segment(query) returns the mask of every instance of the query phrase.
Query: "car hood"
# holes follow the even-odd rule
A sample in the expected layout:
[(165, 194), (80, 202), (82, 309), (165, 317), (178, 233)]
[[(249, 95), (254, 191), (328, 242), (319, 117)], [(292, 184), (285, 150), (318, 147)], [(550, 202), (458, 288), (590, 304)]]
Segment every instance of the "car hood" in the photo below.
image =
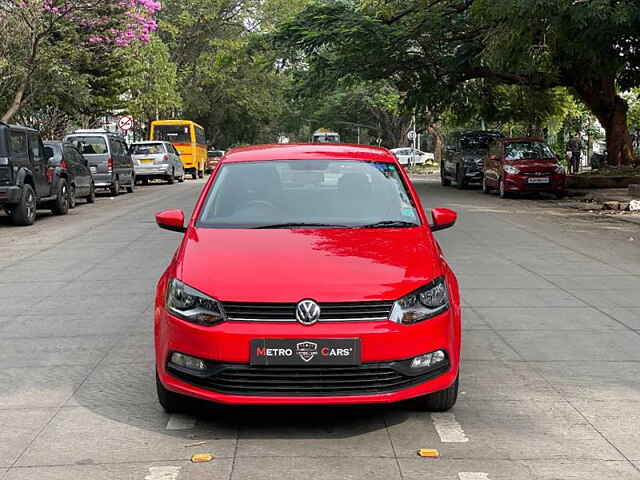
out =
[(307, 297), (320, 302), (337, 302), (396, 299), (425, 284), (443, 273), (432, 237), (424, 228), (368, 229), (223, 229), (192, 228), (188, 232), (177, 257), (177, 274), (186, 284), (222, 301), (255, 302), (296, 302)]

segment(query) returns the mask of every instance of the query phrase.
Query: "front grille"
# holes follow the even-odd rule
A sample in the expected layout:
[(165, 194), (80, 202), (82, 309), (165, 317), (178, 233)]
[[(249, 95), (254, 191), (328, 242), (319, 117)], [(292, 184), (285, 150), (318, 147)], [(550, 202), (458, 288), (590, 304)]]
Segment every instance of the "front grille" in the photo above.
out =
[(522, 172), (524, 175), (533, 176), (549, 176), (553, 175), (554, 172), (552, 171), (524, 171)]
[[(388, 319), (394, 303), (390, 301), (381, 301), (377, 302), (354, 302), (332, 303), (320, 303), (320, 322), (351, 321), (380, 321)], [(296, 303), (257, 303), (223, 302), (222, 305), (228, 320), (237, 321), (259, 321), (296, 322)]]
[(204, 377), (199, 377), (179, 370), (169, 364), (168, 369), (172, 375), (185, 381), (203, 388), (221, 393), (240, 395), (269, 396), (312, 396), (335, 395), (361, 395), (391, 392), (417, 385), (442, 374), (448, 370), (450, 364), (446, 363), (431, 371), (417, 376), (408, 376), (393, 368), (394, 363), (373, 363), (347, 367), (257, 367), (244, 364), (212, 364), (214, 373)]

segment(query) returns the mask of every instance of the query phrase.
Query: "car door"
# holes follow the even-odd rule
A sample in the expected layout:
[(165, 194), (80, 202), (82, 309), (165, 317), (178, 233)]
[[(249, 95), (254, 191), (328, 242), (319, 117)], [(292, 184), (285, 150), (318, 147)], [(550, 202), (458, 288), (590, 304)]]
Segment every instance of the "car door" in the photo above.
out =
[(51, 195), (51, 186), (47, 172), (48, 160), (45, 155), (44, 146), (38, 134), (36, 133), (27, 133), (29, 156), (31, 164), (38, 197), (45, 197)]
[(73, 148), (70, 148), (70, 152), (74, 160), (74, 174), (78, 190), (78, 194), (83, 196), (89, 194), (91, 182), (91, 173), (87, 165), (87, 162), (77, 149)]
[(111, 146), (112, 152), (112, 156), (114, 164), (114, 170), (118, 176), (120, 185), (123, 185), (129, 182), (128, 173), (125, 167), (125, 162), (123, 156), (123, 149), (122, 144), (118, 139), (114, 137), (110, 137), (109, 142)]

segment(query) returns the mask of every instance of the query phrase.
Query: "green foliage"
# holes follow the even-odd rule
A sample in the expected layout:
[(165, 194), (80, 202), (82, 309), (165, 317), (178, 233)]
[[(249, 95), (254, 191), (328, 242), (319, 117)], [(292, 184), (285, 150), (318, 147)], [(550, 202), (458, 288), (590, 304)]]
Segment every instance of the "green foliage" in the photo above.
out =
[(503, 113), (513, 114), (511, 121), (525, 115), (532, 124), (555, 115), (562, 104), (554, 99), (556, 94), (543, 91), (557, 87), (569, 87), (598, 118), (609, 133), (609, 156), (618, 162), (630, 160), (628, 136), (624, 125), (625, 105), (617, 94), (617, 88), (625, 89), (640, 83), (640, 11), (636, 0), (589, 0), (569, 1), (547, 0), (417, 0), (403, 1), (359, 0), (319, 1), (313, 3), (293, 20), (284, 24), (273, 40), (292, 65), (308, 70), (312, 88), (333, 83), (340, 78), (354, 76), (366, 81), (391, 79), (409, 106), (425, 108), (437, 116), (458, 105), (472, 91), (513, 85), (527, 88), (497, 92), (507, 102), (502, 106), (481, 101), (480, 109), (498, 118)]
[(140, 44), (128, 51), (127, 60), (130, 69), (126, 85), (128, 89), (126, 107), (127, 111), (140, 121), (146, 122), (163, 117), (174, 116), (172, 115), (182, 107), (182, 100), (178, 92), (178, 81), (176, 65), (171, 61), (169, 49), (158, 36), (154, 35), (148, 44)]

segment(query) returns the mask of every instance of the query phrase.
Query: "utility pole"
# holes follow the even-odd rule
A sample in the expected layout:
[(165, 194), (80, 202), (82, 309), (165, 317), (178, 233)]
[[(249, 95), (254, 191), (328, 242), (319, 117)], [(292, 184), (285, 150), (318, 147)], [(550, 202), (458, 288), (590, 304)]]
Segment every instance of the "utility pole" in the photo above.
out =
[(413, 114), (412, 119), (412, 129), (414, 133), (412, 140), (412, 153), (410, 158), (410, 162), (411, 166), (415, 166), (415, 155), (417, 135), (416, 130), (417, 132), (416, 123), (416, 118), (415, 114)]

